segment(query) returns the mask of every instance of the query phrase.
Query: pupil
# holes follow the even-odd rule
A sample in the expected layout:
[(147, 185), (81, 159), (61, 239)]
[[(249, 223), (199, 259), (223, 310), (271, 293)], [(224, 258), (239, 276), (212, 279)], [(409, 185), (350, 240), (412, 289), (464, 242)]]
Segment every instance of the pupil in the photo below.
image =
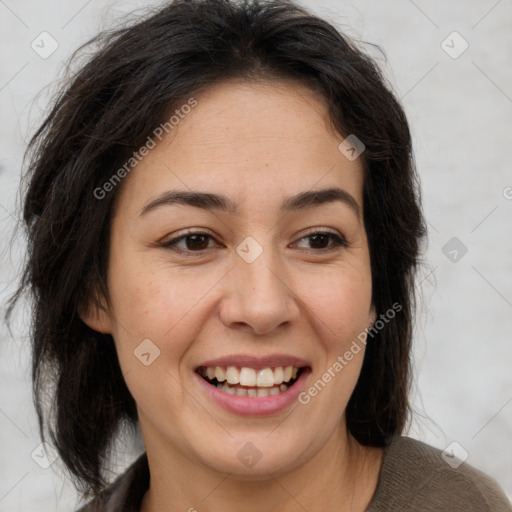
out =
[[(198, 243), (198, 238), (199, 240), (203, 239), (206, 239), (205, 235), (191, 235), (187, 237), (187, 247), (188, 249), (195, 248), (206, 248), (201, 246), (204, 245), (204, 240), (202, 245), (200, 241)], [(196, 241), (191, 244), (188, 242), (192, 239)]]
[[(315, 243), (315, 238), (318, 243), (319, 239), (323, 239), (324, 243), (328, 238), (328, 235), (322, 234), (316, 234), (311, 237), (311, 242), (313, 246)], [(321, 243), (320, 241), (320, 245), (325, 245)]]

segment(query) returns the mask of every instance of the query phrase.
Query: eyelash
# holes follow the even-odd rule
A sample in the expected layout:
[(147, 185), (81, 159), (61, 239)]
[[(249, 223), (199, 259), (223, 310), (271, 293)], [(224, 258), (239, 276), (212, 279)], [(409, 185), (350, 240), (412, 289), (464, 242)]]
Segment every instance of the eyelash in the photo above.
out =
[[(210, 248), (194, 251), (187, 249), (183, 249), (177, 248), (177, 244), (182, 240), (184, 240), (192, 236), (205, 236), (213, 239), (214, 237), (208, 233), (197, 231), (199, 232), (187, 231), (187, 233), (178, 237), (168, 240), (160, 244), (161, 247), (181, 253), (191, 257), (197, 256), (201, 256), (204, 252)], [(297, 240), (300, 242), (305, 239), (310, 238), (316, 235), (326, 235), (332, 238), (336, 242), (329, 247), (321, 249), (302, 249), (304, 250), (319, 253), (324, 253), (343, 248), (348, 246), (347, 240), (334, 232), (326, 231), (313, 231)]]

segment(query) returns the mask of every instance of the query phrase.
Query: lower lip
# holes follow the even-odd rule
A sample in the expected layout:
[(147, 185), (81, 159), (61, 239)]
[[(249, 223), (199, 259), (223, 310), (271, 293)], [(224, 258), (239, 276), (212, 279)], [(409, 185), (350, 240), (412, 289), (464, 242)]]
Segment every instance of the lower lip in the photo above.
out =
[(263, 397), (245, 397), (229, 394), (220, 390), (215, 386), (210, 384), (196, 372), (196, 375), (199, 380), (200, 384), (212, 400), (215, 403), (228, 412), (245, 416), (256, 416), (276, 414), (285, 410), (292, 404), (297, 401), (305, 381), (311, 370), (308, 368), (303, 370), (298, 380), (290, 387), (286, 390), (276, 395), (271, 395)]

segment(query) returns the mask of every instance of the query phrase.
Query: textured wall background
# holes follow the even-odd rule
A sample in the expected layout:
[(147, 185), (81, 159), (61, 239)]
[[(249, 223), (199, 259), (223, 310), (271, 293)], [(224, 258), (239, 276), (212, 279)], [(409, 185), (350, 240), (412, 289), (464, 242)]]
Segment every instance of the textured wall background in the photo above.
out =
[[(302, 0), (302, 4), (329, 18), (351, 35), (382, 46), (388, 59), (379, 59), (406, 108), (413, 130), (424, 198), (424, 207), (430, 230), (421, 286), (423, 304), (419, 313), (414, 357), (416, 373), (414, 403), (417, 412), (409, 435), (443, 449), (455, 442), (455, 454), (467, 455), (467, 461), (494, 477), (512, 499), (512, 175), (510, 159), (512, 140), (512, 0), (402, 0), (345, 2), (337, 0)], [(48, 90), (35, 96), (58, 77), (64, 62), (74, 49), (128, 11), (149, 5), (143, 2), (83, 0), (66, 1), (0, 0), (0, 293), (0, 308), (13, 289), (23, 252), (23, 242), (11, 243), (23, 150), (47, 106)], [(17, 314), (13, 336), (2, 323), (0, 335), (0, 511), (74, 511), (78, 499), (56, 462), (50, 469), (43, 469), (37, 427), (32, 407), (29, 378), (29, 353), (25, 315)], [(124, 468), (133, 458), (136, 448), (129, 447), (118, 466)]]

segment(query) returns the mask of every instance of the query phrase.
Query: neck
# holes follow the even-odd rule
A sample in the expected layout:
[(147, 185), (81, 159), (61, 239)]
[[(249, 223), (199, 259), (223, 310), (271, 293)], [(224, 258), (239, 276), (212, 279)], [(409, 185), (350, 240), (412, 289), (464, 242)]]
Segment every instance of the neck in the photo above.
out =
[(194, 462), (184, 454), (174, 452), (170, 454), (159, 448), (146, 443), (151, 478), (150, 489), (145, 493), (140, 512), (153, 512), (173, 509), (192, 512), (197, 511), (205, 512), (221, 510), (225, 512), (239, 511), (241, 503), (246, 512), (260, 512), (265, 509), (283, 512), (302, 512), (309, 509), (318, 512), (363, 512), (367, 507), (376, 489), (382, 460), (382, 449), (363, 447), (341, 425), (320, 451), (312, 458), (302, 465), (282, 474), (268, 473), (268, 477), (255, 481), (237, 479), (235, 474), (221, 474)]

